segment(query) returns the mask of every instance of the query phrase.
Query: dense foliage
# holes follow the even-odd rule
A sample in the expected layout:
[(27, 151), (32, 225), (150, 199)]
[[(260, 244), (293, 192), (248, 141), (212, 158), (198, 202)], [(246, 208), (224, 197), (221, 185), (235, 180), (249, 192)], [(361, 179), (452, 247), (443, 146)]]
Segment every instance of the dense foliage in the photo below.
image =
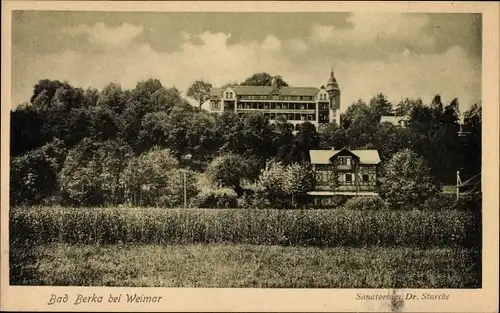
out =
[[(459, 122), (458, 99), (445, 106), (437, 95), (429, 105), (420, 100), (405, 99), (393, 106), (382, 93), (377, 95), (367, 102), (360, 100), (350, 105), (341, 118), (339, 125), (329, 124), (319, 130), (307, 121), (297, 129), (283, 119), (272, 125), (262, 113), (248, 114), (241, 117), (229, 111), (221, 115), (210, 113), (188, 103), (175, 87), (166, 88), (156, 78), (138, 82), (132, 90), (124, 90), (119, 84), (111, 83), (101, 90), (77, 88), (66, 82), (43, 80), (35, 85), (30, 102), (18, 106), (11, 113), (11, 204), (24, 204), (111, 205), (124, 204), (171, 207), (182, 204), (184, 177), (183, 171), (187, 171), (187, 199), (189, 203), (205, 187), (199, 185), (200, 180), (207, 179), (211, 189), (228, 188), (236, 192), (239, 203), (256, 203), (259, 196), (269, 204), (281, 207), (304, 203), (304, 190), (311, 186), (307, 164), (309, 160), (309, 150), (348, 147), (352, 149), (377, 149), (387, 169), (386, 180), (381, 182), (386, 191), (387, 201), (396, 203), (420, 201), (427, 193), (413, 190), (401, 201), (394, 198), (398, 180), (395, 171), (403, 171), (408, 179), (413, 177), (414, 166), (425, 163), (428, 169), (418, 177), (418, 184), (432, 184), (437, 191), (445, 184), (454, 184), (456, 171), (461, 170), (463, 180), (481, 171), (481, 107), (476, 105), (464, 113), (463, 126)], [(408, 114), (410, 118), (407, 129), (380, 121), (380, 116), (391, 113), (393, 108), (399, 114)], [(196, 81), (188, 94), (200, 104), (208, 97), (210, 82)], [(273, 77), (267, 73), (256, 73), (240, 84), (245, 85), (270, 85)], [(409, 169), (399, 168), (397, 162), (403, 160), (398, 153), (411, 154)], [(275, 76), (278, 86), (288, 86), (281, 77)], [(284, 180), (279, 182), (269, 175), (274, 171)]]

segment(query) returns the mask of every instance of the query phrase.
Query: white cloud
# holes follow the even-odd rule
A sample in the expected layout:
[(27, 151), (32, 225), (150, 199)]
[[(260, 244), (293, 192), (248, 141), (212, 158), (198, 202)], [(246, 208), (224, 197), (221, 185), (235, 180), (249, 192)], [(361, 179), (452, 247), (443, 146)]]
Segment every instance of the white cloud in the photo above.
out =
[(287, 49), (292, 52), (298, 54), (303, 54), (308, 50), (308, 46), (307, 45), (303, 40), (295, 38), (292, 39), (287, 41), (286, 43)]
[(409, 41), (421, 46), (432, 46), (435, 40), (423, 31), (428, 22), (428, 16), (410, 15), (406, 15), (399, 13), (376, 13), (356, 12), (351, 15), (348, 20), (352, 24), (352, 28), (339, 28), (329, 25), (315, 25), (311, 31), (311, 40), (321, 43), (328, 43), (334, 45), (342, 44), (365, 45), (373, 43), (377, 38), (386, 39)]
[(264, 40), (262, 44), (262, 49), (267, 50), (273, 51), (281, 49), (281, 41), (277, 38), (271, 35), (268, 35)]
[(87, 25), (81, 24), (78, 26), (64, 30), (66, 32), (74, 36), (81, 35), (86, 36), (89, 41), (95, 45), (110, 49), (120, 47), (122, 48), (127, 46), (133, 39), (143, 32), (143, 26), (138, 26), (125, 23), (115, 28), (109, 27), (106, 24), (99, 22), (90, 27)]
[[(107, 50), (97, 53), (70, 50), (64, 52), (33, 57), (20, 55), (24, 62), (21, 82), (14, 82), (15, 105), (29, 99), (34, 85), (42, 78), (68, 80), (71, 84), (85, 88), (89, 86), (100, 89), (112, 81), (121, 83), (124, 88), (133, 88), (139, 80), (155, 77), (161, 80), (166, 87), (174, 85), (185, 93), (191, 83), (198, 79), (204, 79), (216, 86), (235, 81), (241, 81), (254, 73), (263, 71), (273, 74), (280, 74), (291, 86), (313, 86), (318, 87), (326, 83), (330, 69), (324, 58), (310, 51), (298, 61), (288, 56), (290, 44), (299, 47), (297, 51), (307, 49), (307, 44), (298, 40), (294, 42), (286, 41), (282, 44), (276, 37), (268, 36), (264, 41), (233, 44), (228, 43), (231, 34), (204, 32), (198, 35), (199, 42), (195, 43), (191, 37), (184, 36), (185, 41), (178, 50), (170, 53), (157, 51), (148, 44), (132, 42), (133, 34), (140, 28), (134, 26), (126, 28), (137, 30), (127, 32), (126, 49), (116, 50)], [(444, 101), (450, 101), (455, 97), (459, 97), (463, 109), (480, 98), (480, 70), (462, 48), (455, 47), (442, 53), (416, 54), (407, 49), (388, 56), (383, 60), (362, 61), (347, 57), (338, 60), (334, 67), (336, 76), (342, 92), (342, 110), (360, 97), (368, 101), (371, 97), (380, 92), (386, 94), (391, 101), (397, 102), (404, 97), (422, 97), (426, 103), (437, 93), (441, 94)], [(96, 38), (104, 38), (104, 35), (97, 36), (89, 35), (89, 39), (96, 43)], [(110, 29), (105, 26), (94, 27), (85, 29)], [(271, 47), (273, 53), (268, 52)]]

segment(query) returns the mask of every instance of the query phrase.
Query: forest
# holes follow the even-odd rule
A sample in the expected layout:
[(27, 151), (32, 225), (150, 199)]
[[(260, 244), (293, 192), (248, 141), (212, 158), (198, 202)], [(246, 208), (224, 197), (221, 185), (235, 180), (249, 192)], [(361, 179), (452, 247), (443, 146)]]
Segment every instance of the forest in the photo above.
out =
[[(458, 98), (444, 104), (438, 94), (432, 99), (403, 99), (393, 105), (382, 92), (367, 101), (361, 99), (349, 105), (341, 117), (339, 126), (332, 123), (319, 130), (306, 121), (295, 134), (292, 125), (283, 120), (272, 125), (263, 114), (257, 113), (239, 117), (230, 111), (220, 115), (201, 110), (201, 103), (206, 99), (210, 84), (202, 81), (194, 82), (187, 94), (198, 101), (198, 106), (190, 104), (175, 87), (167, 87), (154, 78), (138, 82), (134, 89), (126, 90), (116, 83), (110, 83), (101, 90), (73, 86), (69, 83), (55, 80), (41, 80), (34, 86), (31, 98), (11, 111), (10, 156), (10, 205), (112, 206), (125, 205), (168, 207), (182, 207), (184, 182), (189, 206), (195, 207), (282, 206), (286, 202), (306, 203), (304, 194), (312, 184), (307, 152), (311, 149), (326, 149), (347, 147), (351, 149), (378, 149), (382, 161), (381, 196), (403, 206), (407, 201), (422, 201), (440, 193), (444, 185), (455, 185), (457, 170), (463, 180), (481, 172), (481, 104), (470, 104), (468, 111), (460, 112)], [(398, 179), (417, 180), (420, 190), (411, 191), (414, 197), (406, 195), (396, 196), (394, 190)], [(408, 126), (404, 128), (380, 121), (381, 115), (410, 115)], [(270, 85), (272, 76), (266, 73), (256, 73), (240, 84), (253, 85)], [(288, 85), (280, 76), (280, 85)], [(429, 192), (420, 192), (423, 187)]]

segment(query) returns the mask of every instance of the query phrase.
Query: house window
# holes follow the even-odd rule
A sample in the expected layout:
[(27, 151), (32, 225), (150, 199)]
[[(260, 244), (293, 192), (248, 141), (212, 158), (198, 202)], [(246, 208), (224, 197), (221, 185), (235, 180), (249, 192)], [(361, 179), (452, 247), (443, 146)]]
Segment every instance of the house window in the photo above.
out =
[(339, 165), (351, 165), (351, 158), (349, 157), (339, 157), (338, 159)]
[(363, 182), (369, 182), (369, 175), (367, 174), (363, 174), (362, 177)]
[(345, 175), (345, 181), (348, 182), (352, 182), (352, 174), (348, 173), (346, 174)]

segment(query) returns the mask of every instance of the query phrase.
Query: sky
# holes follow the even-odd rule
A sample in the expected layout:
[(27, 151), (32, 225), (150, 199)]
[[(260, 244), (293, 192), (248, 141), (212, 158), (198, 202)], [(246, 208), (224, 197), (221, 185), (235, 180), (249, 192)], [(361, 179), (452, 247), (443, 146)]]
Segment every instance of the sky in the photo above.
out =
[(403, 98), (421, 98), (428, 104), (436, 94), (440, 94), (445, 104), (458, 97), (461, 111), (481, 101), (481, 57), (482, 53), (481, 14), (435, 13), (425, 14), (405, 13), (332, 12), (260, 13), (146, 12), (14, 11), (12, 33), (12, 107), (29, 100), (35, 84), (42, 79), (65, 80), (75, 87), (101, 89), (111, 82), (120, 83), (124, 89), (134, 88), (138, 81), (157, 77), (165, 87), (176, 86), (184, 95), (193, 81), (203, 79), (216, 87), (224, 84), (241, 82), (254, 73), (267, 72), (272, 75), (281, 75), (289, 85), (319, 87), (326, 84), (332, 68), (341, 91), (341, 111), (360, 98), (366, 101), (378, 93), (384, 93), (394, 105)]

